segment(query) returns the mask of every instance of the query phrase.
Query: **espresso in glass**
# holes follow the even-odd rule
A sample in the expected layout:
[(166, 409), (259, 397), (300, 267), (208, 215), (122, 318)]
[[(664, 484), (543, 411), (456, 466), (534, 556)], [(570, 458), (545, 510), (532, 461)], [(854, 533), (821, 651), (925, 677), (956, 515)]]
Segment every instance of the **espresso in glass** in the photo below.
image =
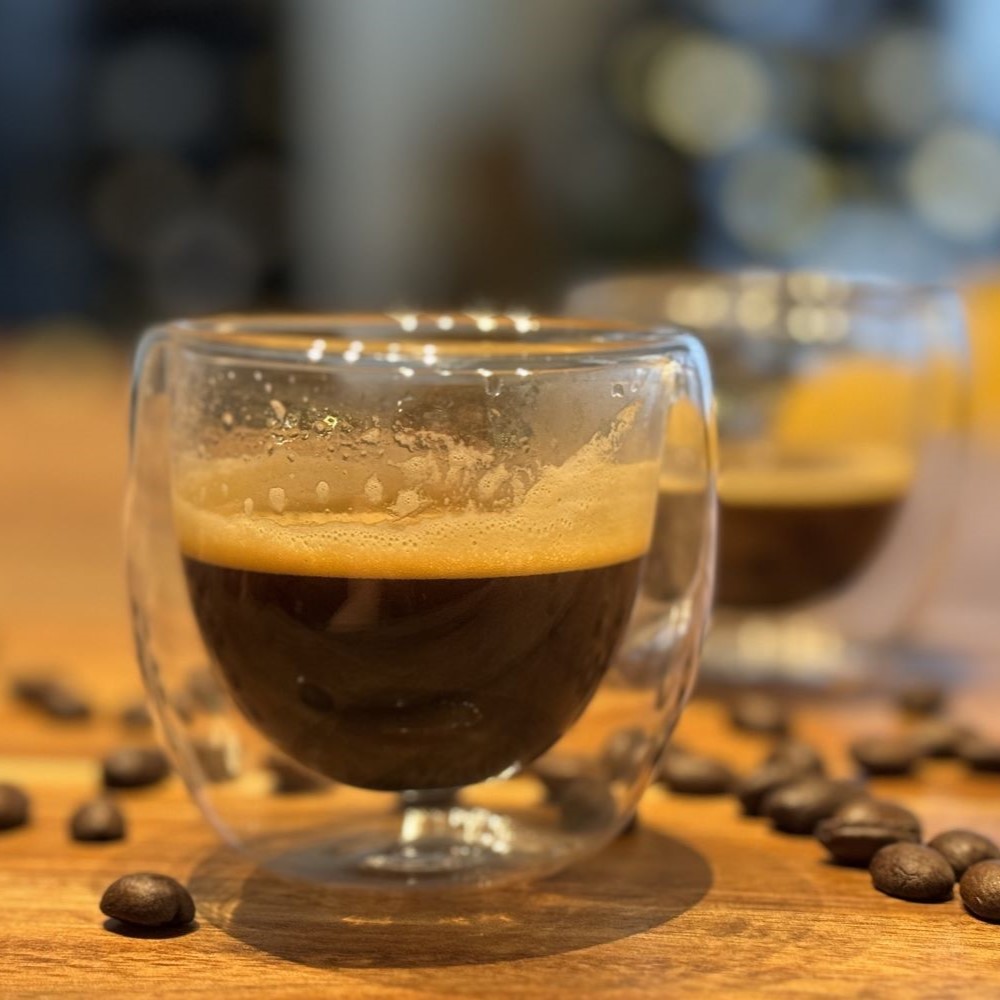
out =
[[(218, 671), (244, 715), (276, 745), (300, 762), (339, 782), (379, 790), (441, 789), (475, 783), (525, 765), (549, 749), (584, 711), (609, 667), (630, 615), (651, 530), (652, 498), (639, 487), (657, 474), (651, 463), (602, 468), (592, 497), (543, 478), (512, 514), (454, 513), (441, 502), (401, 519), (386, 512), (358, 511), (357, 497), (334, 495), (318, 468), (300, 470), (302, 480), (323, 487), (282, 496), (276, 512), (263, 470), (257, 482), (252, 467), (224, 468), (214, 462), (187, 483), (186, 494), (176, 505), (185, 573), (195, 618)], [(265, 500), (263, 513), (254, 503), (204, 500), (223, 482), (229, 495)], [(554, 528), (570, 507), (581, 529), (569, 538), (556, 536)], [(608, 489), (607, 476), (620, 476), (620, 489)]]
[(818, 450), (762, 448), (725, 450), (719, 492), (720, 540), (716, 600), (728, 607), (762, 608), (796, 604), (834, 593), (854, 579), (879, 552), (911, 485), (912, 463), (907, 452), (887, 447), (864, 447)]

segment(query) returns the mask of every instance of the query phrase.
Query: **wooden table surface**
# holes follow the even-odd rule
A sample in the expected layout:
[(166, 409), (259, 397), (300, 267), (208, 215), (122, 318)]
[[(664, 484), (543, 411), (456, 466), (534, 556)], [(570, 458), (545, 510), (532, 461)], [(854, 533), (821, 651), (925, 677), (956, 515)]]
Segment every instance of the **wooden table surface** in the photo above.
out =
[[(0, 777), (29, 789), (35, 806), (31, 826), (0, 834), (0, 997), (59, 996), (513, 996), (611, 995), (945, 997), (1000, 994), (1000, 928), (971, 918), (957, 901), (919, 907), (872, 891), (866, 873), (829, 866), (815, 841), (771, 833), (762, 821), (742, 819), (730, 799), (696, 800), (651, 789), (641, 806), (641, 829), (591, 861), (531, 887), (384, 904), (306, 888), (261, 875), (215, 839), (174, 777), (158, 788), (126, 796), (131, 836), (119, 845), (75, 845), (66, 834), (67, 816), (98, 784), (97, 758), (124, 739), (113, 714), (140, 690), (130, 645), (121, 572), (119, 501), (123, 475), (126, 391), (120, 367), (102, 357), (86, 358), (68, 377), (17, 355), (0, 362), (0, 397), (5, 409), (0, 446), (0, 687), (18, 667), (41, 663), (61, 664), (98, 706), (96, 722), (60, 725), (35, 717), (0, 694)], [(966, 647), (971, 666), (956, 697), (956, 714), (996, 730), (1000, 693), (991, 673), (990, 550), (996, 555), (998, 526), (990, 534), (986, 507), (966, 516), (960, 550), (980, 553), (975, 568), (953, 564), (929, 629)], [(928, 834), (960, 824), (1000, 838), (1000, 776), (968, 776), (953, 762), (929, 763), (915, 779), (881, 779), (873, 787), (919, 811)], [(138, 869), (161, 870), (188, 882), (200, 910), (197, 929), (169, 938), (124, 937), (106, 929), (97, 904), (103, 888), (119, 874)], [(885, 703), (829, 700), (803, 706), (797, 727), (846, 772), (843, 747), (851, 734), (885, 727), (892, 713)], [(766, 740), (733, 733), (714, 702), (698, 700), (688, 709), (679, 730), (682, 741), (747, 769), (767, 750)]]

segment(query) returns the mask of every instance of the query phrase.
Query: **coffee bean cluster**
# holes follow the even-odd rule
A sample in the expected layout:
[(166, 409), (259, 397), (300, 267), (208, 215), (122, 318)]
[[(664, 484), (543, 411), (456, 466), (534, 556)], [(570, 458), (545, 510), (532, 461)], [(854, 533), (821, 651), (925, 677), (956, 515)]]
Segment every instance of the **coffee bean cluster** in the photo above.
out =
[[(67, 820), (69, 837), (80, 843), (118, 842), (126, 837), (128, 825), (120, 804), (110, 797), (111, 793), (157, 785), (170, 774), (170, 763), (159, 748), (147, 746), (126, 746), (107, 755), (101, 763), (101, 778), (105, 793), (80, 805)], [(101, 911), (123, 929), (164, 930), (174, 931), (192, 923), (196, 909), (188, 891), (171, 877), (155, 873), (142, 872), (118, 878), (105, 892), (100, 904)], [(26, 673), (16, 678), (10, 688), (12, 700), (56, 723), (78, 723), (94, 718), (93, 707), (75, 690), (46, 669)], [(221, 696), (212, 678), (205, 670), (193, 671), (186, 689), (179, 693), (175, 710), (183, 717), (190, 717), (194, 711), (213, 712), (221, 708)], [(31, 801), (26, 791), (17, 785), (0, 783), (0, 831), (12, 831), (31, 822)], [(232, 776), (232, 762), (213, 745), (195, 742), (195, 752), (209, 780), (226, 780)], [(120, 724), (128, 730), (150, 730), (153, 721), (144, 702), (135, 702), (124, 707), (117, 717)]]
[[(875, 889), (901, 900), (930, 903), (951, 899), (957, 882), (964, 906), (980, 919), (1000, 922), (1000, 846), (977, 832), (961, 829), (943, 831), (925, 844), (920, 819), (900, 804), (875, 797), (864, 787), (867, 776), (911, 775), (926, 758), (958, 758), (974, 771), (1000, 771), (1000, 745), (944, 717), (945, 693), (939, 686), (920, 682), (900, 693), (897, 706), (909, 725), (901, 734), (874, 734), (855, 741), (848, 749), (862, 776), (857, 780), (835, 780), (827, 776), (823, 758), (813, 747), (791, 736), (794, 719), (780, 700), (763, 693), (747, 694), (729, 705), (730, 724), (743, 732), (779, 738), (770, 753), (752, 772), (736, 777), (723, 762), (672, 746), (667, 749), (660, 764), (659, 782), (676, 794), (735, 795), (745, 816), (767, 818), (775, 830), (788, 834), (815, 836), (834, 865), (867, 869)], [(621, 749), (628, 745), (623, 736), (615, 745)]]

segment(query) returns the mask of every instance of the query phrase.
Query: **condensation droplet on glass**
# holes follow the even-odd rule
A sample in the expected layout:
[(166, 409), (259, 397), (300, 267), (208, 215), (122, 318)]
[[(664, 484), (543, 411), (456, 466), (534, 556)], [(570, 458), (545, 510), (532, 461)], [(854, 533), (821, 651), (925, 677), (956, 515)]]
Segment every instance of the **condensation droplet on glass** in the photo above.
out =
[(324, 433), (327, 429), (327, 425), (324, 420), (320, 419), (313, 422), (312, 427), (313, 431), (317, 433)]
[(252, 376), (254, 381), (258, 382), (262, 381), (262, 374), (259, 370), (255, 370)]
[(614, 383), (612, 387), (612, 393), (611, 393), (614, 398), (624, 398), (625, 394), (625, 390), (624, 386), (620, 383)]
[(226, 378), (231, 381), (235, 380), (236, 376), (235, 370), (227, 370)]
[(273, 391), (273, 387), (271, 382), (265, 382), (263, 386), (264, 391), (269, 394)]
[(328, 502), (330, 494), (330, 489), (329, 484), (325, 481), (319, 481), (316, 486), (315, 490), (317, 498), (321, 503), (325, 504)]
[(283, 421), (287, 413), (287, 408), (279, 399), (271, 399), (268, 404), (278, 421)]
[(286, 496), (283, 487), (273, 487), (269, 489), (268, 498), (270, 506), (274, 512), (279, 514), (284, 511), (286, 504)]
[(248, 516), (252, 514), (254, 509), (254, 503), (252, 498), (248, 497), (244, 499), (243, 507), (244, 513)]
[(221, 416), (221, 421), (224, 427), (228, 430), (234, 426), (235, 420), (233, 413), (229, 411), (225, 411)]
[(499, 376), (491, 374), (485, 378), (485, 391), (488, 396), (495, 397), (500, 396), (502, 389), (501, 381)]

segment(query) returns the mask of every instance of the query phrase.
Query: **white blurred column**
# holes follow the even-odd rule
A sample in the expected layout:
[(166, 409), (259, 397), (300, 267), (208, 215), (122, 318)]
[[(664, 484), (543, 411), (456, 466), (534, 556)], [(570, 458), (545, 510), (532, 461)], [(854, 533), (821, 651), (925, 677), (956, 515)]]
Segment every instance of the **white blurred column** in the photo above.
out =
[(286, 60), (290, 68), (289, 110), (292, 139), (296, 290), (300, 303), (311, 306), (384, 306), (432, 298), (446, 285), (449, 249), (462, 222), (448, 188), (449, 167), (467, 136), (483, 133), (492, 123), (530, 135), (537, 122), (576, 86), (593, 56), (593, 41), (611, 11), (622, 13), (623, 0), (291, 0)]

